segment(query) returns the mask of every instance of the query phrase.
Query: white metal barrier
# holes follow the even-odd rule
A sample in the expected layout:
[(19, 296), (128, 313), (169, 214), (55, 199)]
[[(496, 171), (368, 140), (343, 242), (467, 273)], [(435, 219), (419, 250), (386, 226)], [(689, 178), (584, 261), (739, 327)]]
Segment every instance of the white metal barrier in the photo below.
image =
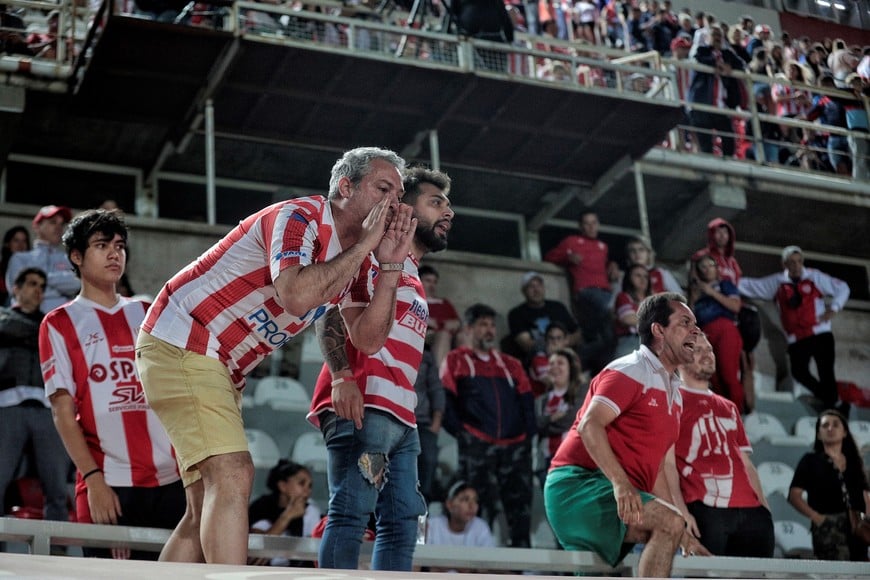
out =
[[(90, 547), (125, 547), (142, 550), (159, 551), (169, 536), (169, 530), (7, 518), (0, 518), (0, 540), (27, 543), (33, 554), (48, 555), (50, 545)], [(807, 560), (715, 557), (688, 557), (675, 556), (673, 575), (726, 577), (829, 578), (867, 577), (870, 573), (870, 564), (862, 563)], [(461, 548), (462, 567), (485, 570), (540, 572), (579, 572), (587, 574), (637, 575), (638, 555), (630, 554), (618, 568), (611, 568), (593, 553), (555, 550), (508, 548)], [(282, 556), (294, 560), (316, 560), (320, 540), (315, 539), (251, 534), (249, 538), (249, 554), (256, 557)], [(421, 545), (415, 550), (414, 565), (444, 568), (456, 567), (458, 547), (453, 546)], [(370, 562), (372, 543), (363, 543), (361, 562)]]

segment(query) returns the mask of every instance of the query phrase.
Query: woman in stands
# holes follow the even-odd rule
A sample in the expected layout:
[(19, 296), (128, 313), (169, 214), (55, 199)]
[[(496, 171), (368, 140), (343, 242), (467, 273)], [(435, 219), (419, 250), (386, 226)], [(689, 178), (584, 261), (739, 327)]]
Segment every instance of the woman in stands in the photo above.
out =
[(2, 248), (2, 255), (0, 255), (0, 306), (6, 306), (9, 300), (9, 290), (6, 286), (5, 282), (6, 274), (11, 256), (15, 253), (30, 250), (30, 239), (28, 230), (22, 226), (14, 226), (6, 231), (3, 237)]
[(743, 344), (741, 336), (736, 324), (737, 316), (742, 304), (737, 288), (729, 279), (720, 279), (717, 262), (707, 254), (694, 258), (690, 271), (689, 303), (696, 316), (698, 325), (706, 335), (713, 347), (716, 358), (716, 372), (711, 379), (714, 391), (734, 402), (742, 416), (745, 412), (744, 392), (740, 375), (740, 361)]
[[(319, 523), (321, 515), (317, 506), (310, 501), (312, 490), (312, 475), (306, 467), (282, 458), (268, 473), (267, 486), (270, 492), (260, 497), (252, 503), (249, 509), (250, 532), (259, 534), (310, 537), (315, 526)], [(298, 562), (276, 557), (254, 559), (251, 563), (257, 565), (308, 567), (312, 566), (312, 562)]]
[(615, 312), (614, 331), (617, 341), (614, 357), (618, 358), (631, 353), (641, 345), (637, 332), (637, 311), (640, 304), (644, 299), (652, 294), (649, 269), (646, 264), (632, 264), (623, 276), (622, 290), (616, 297), (614, 305)]
[(537, 425), (542, 454), (544, 459), (537, 473), (543, 485), (550, 462), (565, 435), (570, 429), (583, 402), (585, 394), (582, 382), (582, 368), (580, 359), (572, 349), (566, 347), (555, 350), (548, 359), (548, 369), (543, 381), (547, 386), (547, 392), (536, 400)]
[(805, 455), (798, 464), (790, 487), (788, 500), (796, 510), (810, 519), (814, 553), (817, 559), (832, 560), (867, 561), (867, 546), (852, 534), (849, 509), (856, 510), (862, 514), (870, 513), (870, 491), (861, 456), (845, 417), (837, 410), (826, 410), (820, 414), (816, 424), (816, 435), (813, 452)]

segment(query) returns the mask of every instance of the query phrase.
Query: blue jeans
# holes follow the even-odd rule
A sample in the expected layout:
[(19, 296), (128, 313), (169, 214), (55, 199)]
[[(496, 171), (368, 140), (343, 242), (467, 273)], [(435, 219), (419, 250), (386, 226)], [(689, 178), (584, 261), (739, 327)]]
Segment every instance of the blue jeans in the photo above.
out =
[(356, 430), (352, 421), (339, 418), (333, 412), (322, 412), (320, 422), (328, 453), (328, 480), (330, 492), (328, 518), (319, 552), (319, 565), (324, 568), (357, 569), (363, 534), (371, 513), (375, 512), (377, 527), (371, 567), (376, 570), (410, 571), (417, 537), (418, 517), (426, 513), (426, 504), (417, 487), (417, 457), (420, 452), (420, 443), (417, 430), (402, 423), (387, 413), (366, 407), (362, 430)]
[(70, 463), (69, 457), (52, 419), (52, 411), (40, 404), (32, 405), (25, 404), (0, 408), (0, 475), (0, 496), (4, 492), (13, 479), (21, 458), (28, 442), (32, 445), (38, 475), (45, 496), (44, 520), (67, 521), (69, 516), (68, 504), (69, 492), (67, 485)]

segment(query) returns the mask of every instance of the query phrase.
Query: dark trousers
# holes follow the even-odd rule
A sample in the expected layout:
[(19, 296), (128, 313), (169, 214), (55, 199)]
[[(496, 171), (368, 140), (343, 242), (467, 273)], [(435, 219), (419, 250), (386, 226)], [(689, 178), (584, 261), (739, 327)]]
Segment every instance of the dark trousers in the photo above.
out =
[(418, 431), (421, 447), (421, 451), (417, 459), (420, 490), (427, 502), (432, 501), (432, 488), (438, 461), (438, 435), (430, 430), (428, 426), (422, 426), (418, 424)]
[(531, 445), (528, 440), (512, 445), (496, 445), (480, 440), (466, 432), (460, 432), (458, 438), (460, 476), (475, 488), (478, 493), (481, 510), (480, 516), (492, 526), (496, 516), (496, 500), (500, 498), (508, 526), (511, 547), (530, 547), (531, 510), (533, 477), (531, 463)]
[[(186, 499), (183, 485), (180, 480), (171, 484), (155, 487), (112, 487), (118, 496), (122, 514), (118, 519), (118, 525), (171, 529), (175, 528), (185, 511)], [(102, 548), (83, 548), (83, 555), (88, 557), (111, 558), (111, 550)], [(160, 552), (132, 550), (130, 558), (137, 560), (157, 560)]]
[[(716, 131), (721, 139), (721, 146), (723, 157), (729, 157), (733, 156), (735, 149), (735, 142), (733, 136), (733, 129), (731, 121), (729, 117), (724, 115), (713, 113), (698, 111), (691, 111), (691, 117), (692, 125), (696, 127)], [(695, 135), (698, 143), (699, 151), (706, 153), (711, 153), (713, 149), (712, 145), (713, 139), (713, 135), (709, 132), (697, 132)]]
[(713, 554), (719, 556), (750, 557), (760, 557), (769, 558), (773, 556), (775, 543), (774, 530), (771, 513), (762, 506), (751, 508), (714, 508), (697, 501), (690, 503), (687, 507), (696, 520), (701, 537), (699, 541)]
[[(838, 395), (834, 371), (835, 355), (835, 345), (833, 335), (830, 331), (799, 340), (788, 346), (788, 351), (793, 378), (805, 386), (828, 407), (833, 407), (838, 399)], [(809, 367), (811, 360), (815, 360), (818, 373), (818, 379), (811, 374)]]

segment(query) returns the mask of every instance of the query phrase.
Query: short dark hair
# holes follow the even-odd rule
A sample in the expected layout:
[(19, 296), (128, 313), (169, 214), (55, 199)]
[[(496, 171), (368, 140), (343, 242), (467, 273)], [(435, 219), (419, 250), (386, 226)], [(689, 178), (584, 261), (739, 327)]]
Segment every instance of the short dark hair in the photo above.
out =
[(497, 314), (493, 308), (487, 305), (480, 303), (476, 303), (465, 310), (464, 317), (466, 324), (470, 325), (475, 323), (479, 318), (495, 318)]
[[(98, 209), (86, 211), (75, 217), (68, 225), (61, 240), (67, 251), (67, 257), (71, 257), (72, 252), (77, 250), (83, 257), (88, 246), (90, 238), (95, 234), (99, 233), (112, 240), (117, 233), (126, 243), (128, 238), (127, 226), (122, 213), (118, 210), (109, 210)], [(69, 259), (76, 275), (81, 276), (78, 266)]]
[(425, 265), (421, 265), (418, 269), (418, 275), (421, 279), (425, 275), (433, 275), (437, 278), (441, 278), (438, 272), (433, 266), (427, 264)]
[(47, 276), (46, 272), (39, 268), (35, 267), (29, 267), (20, 271), (17, 275), (13, 283), (14, 287), (18, 287), (19, 288), (23, 286), (26, 280), (27, 276), (33, 274), (37, 275), (43, 279), (43, 281), (47, 282)]
[(404, 194), (400, 202), (410, 205), (414, 204), (421, 191), (420, 184), (429, 183), (442, 191), (444, 195), (449, 195), (451, 184), (451, 179), (446, 173), (420, 166), (416, 166), (407, 169), (404, 174), (403, 180)]
[(275, 493), (279, 493), (278, 483), (284, 481), (288, 478), (293, 476), (302, 471), (310, 472), (308, 468), (302, 464), (296, 463), (287, 459), (280, 459), (278, 463), (269, 471), (266, 484), (268, 489)]
[(658, 323), (665, 327), (668, 326), (670, 316), (674, 311), (670, 303), (674, 301), (684, 304), (688, 304), (686, 298), (680, 294), (673, 292), (664, 292), (655, 294), (644, 299), (641, 303), (638, 309), (638, 333), (642, 344), (648, 347), (652, 345), (653, 339), (651, 328), (653, 323)]

